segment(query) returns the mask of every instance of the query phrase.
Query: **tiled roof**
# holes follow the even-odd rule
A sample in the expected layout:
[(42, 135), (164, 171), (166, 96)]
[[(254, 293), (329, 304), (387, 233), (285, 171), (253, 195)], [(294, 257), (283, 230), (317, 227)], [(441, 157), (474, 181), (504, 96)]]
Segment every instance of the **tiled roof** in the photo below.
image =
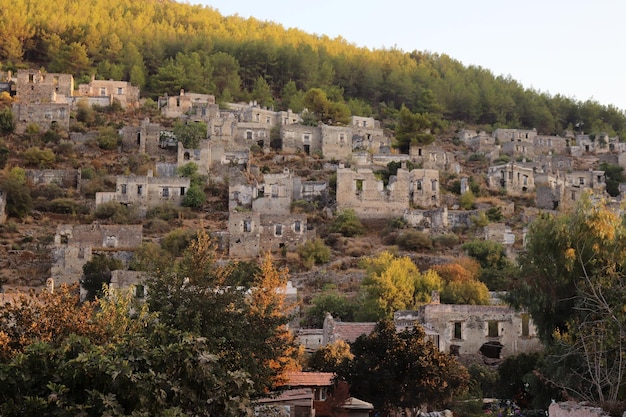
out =
[(335, 321), (332, 334), (332, 340), (341, 340), (352, 343), (360, 336), (364, 334), (368, 335), (375, 329), (376, 323), (370, 322), (345, 322)]
[(293, 387), (314, 387), (331, 386), (334, 373), (326, 372), (288, 372), (287, 375), (288, 380), (286, 385)]

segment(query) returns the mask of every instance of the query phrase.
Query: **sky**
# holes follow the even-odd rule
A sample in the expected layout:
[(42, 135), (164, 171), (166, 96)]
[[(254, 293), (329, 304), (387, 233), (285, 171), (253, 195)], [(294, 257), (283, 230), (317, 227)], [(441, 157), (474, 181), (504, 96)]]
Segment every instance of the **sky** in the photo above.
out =
[(332, 38), (339, 36), (356, 45), (373, 49), (390, 48), (394, 47), (409, 52), (414, 50), (445, 54), (467, 66), (481, 66), (496, 75), (510, 76), (526, 87), (554, 95), (558, 94), (581, 101), (593, 100), (605, 105), (612, 105), (626, 110), (626, 0), (428, 0), (323, 0), (286, 2), (239, 0), (186, 0), (187, 3), (206, 5), (218, 10), (225, 16), (236, 15), (282, 24), (285, 28), (294, 27), (312, 34), (327, 35)]

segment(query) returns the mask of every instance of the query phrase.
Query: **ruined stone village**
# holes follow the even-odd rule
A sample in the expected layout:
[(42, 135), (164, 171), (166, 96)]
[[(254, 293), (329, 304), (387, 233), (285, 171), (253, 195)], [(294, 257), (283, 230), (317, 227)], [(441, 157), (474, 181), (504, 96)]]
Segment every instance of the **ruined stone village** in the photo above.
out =
[[(19, 70), (16, 74), (4, 73), (0, 87), (11, 95), (17, 134), (27, 132), (35, 125), (42, 131), (54, 130), (68, 133), (62, 142), (71, 143), (80, 160), (95, 161), (106, 170), (108, 161), (141, 160), (141, 167), (116, 174), (110, 188), (86, 199), (83, 187), (90, 181), (82, 176), (81, 163), (57, 169), (25, 168), (27, 183), (32, 189), (57, 184), (92, 210), (112, 202), (133, 208), (141, 220), (150, 210), (164, 205), (179, 206), (190, 187), (190, 178), (179, 176), (178, 169), (192, 161), (213, 187), (225, 190), (212, 197), (194, 220), (180, 220), (180, 226), (208, 227), (223, 259), (251, 260), (270, 252), (292, 270), (286, 295), (303, 308), (322, 283), (332, 282), (345, 291), (356, 291), (363, 273), (357, 269), (356, 258), (383, 250), (385, 245), (371, 233), (361, 240), (341, 240), (334, 248), (331, 262), (310, 269), (298, 267), (297, 247), (319, 236), (318, 224), (349, 208), (372, 230), (381, 229), (389, 219), (402, 219), (408, 227), (432, 236), (457, 233), (467, 239), (493, 240), (503, 244), (512, 260), (523, 247), (527, 224), (541, 212), (566, 209), (588, 192), (595, 198), (607, 198), (605, 173), (598, 168), (602, 162), (626, 167), (626, 145), (613, 136), (590, 137), (582, 132), (566, 132), (561, 136), (543, 136), (535, 130), (497, 129), (491, 133), (461, 129), (426, 146), (412, 145), (408, 154), (402, 154), (392, 147), (393, 137), (374, 118), (353, 116), (347, 126), (305, 125), (301, 114), (262, 108), (253, 102), (218, 105), (212, 95), (181, 91), (178, 96), (159, 96), (155, 117), (136, 117), (143, 104), (139, 89), (127, 82), (94, 80), (76, 87), (71, 74), (53, 74), (35, 70)], [(0, 194), (0, 224), (14, 229), (20, 243), (3, 242), (0, 268), (5, 281), (1, 298), (8, 300), (14, 292), (80, 282), (84, 265), (96, 253), (105, 253), (128, 264), (136, 248), (146, 241), (158, 241), (161, 236), (143, 223), (127, 224), (83, 223), (76, 216), (34, 213), (28, 221), (17, 224), (5, 214), (5, 199)], [(419, 323), (440, 350), (460, 355), (478, 355), (487, 361), (541, 349), (530, 315), (501, 304), (494, 293), (491, 305), (446, 305), (434, 293), (431, 302), (414, 311), (397, 311), (393, 318), (399, 329)], [(97, 132), (74, 131), (74, 115), (79, 104), (104, 107), (116, 103), (130, 116), (119, 126), (120, 146), (107, 153), (92, 145)], [(322, 328), (302, 328), (295, 319), (292, 328), (308, 352), (338, 340), (352, 341), (373, 329), (375, 323), (346, 323), (327, 315)], [(173, 122), (206, 123), (207, 131), (196, 149), (185, 148), (172, 131)], [(133, 287), (139, 299), (147, 292), (141, 271), (119, 270), (112, 273), (111, 288)], [(433, 255), (410, 254), (420, 269), (455, 258), (459, 254), (450, 248)], [(491, 196), (478, 199), (473, 209), (463, 209), (458, 200), (475, 182)], [(500, 209), (504, 220), (477, 226), (475, 219), (490, 208)], [(401, 166), (387, 181), (376, 174), (393, 161)], [(51, 232), (44, 246), (33, 236), (45, 228)], [(449, 192), (452, 181), (460, 182), (460, 194)], [(304, 205), (316, 208), (313, 212), (298, 209)]]

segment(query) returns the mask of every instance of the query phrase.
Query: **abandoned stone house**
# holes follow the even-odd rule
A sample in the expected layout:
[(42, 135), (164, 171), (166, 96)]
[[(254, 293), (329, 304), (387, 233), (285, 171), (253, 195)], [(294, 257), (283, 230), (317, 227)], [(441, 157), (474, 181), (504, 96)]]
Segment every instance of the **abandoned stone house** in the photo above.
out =
[(132, 256), (133, 250), (142, 244), (142, 225), (102, 225), (98, 223), (84, 225), (58, 225), (52, 247), (52, 253), (53, 263), (51, 269), (51, 276), (55, 284), (65, 283), (70, 284), (78, 282), (83, 274), (83, 265), (92, 259), (94, 253), (104, 253), (127, 262)]
[(291, 125), (282, 127), (280, 132), (282, 151), (285, 153), (304, 153), (308, 155), (322, 154), (321, 131), (317, 126)]
[(516, 239), (515, 235), (512, 231), (511, 227), (508, 226), (504, 223), (490, 223), (483, 228), (484, 239), (493, 241), (509, 246), (514, 244)]
[(472, 225), (472, 218), (478, 214), (478, 210), (450, 210), (445, 206), (429, 210), (409, 209), (404, 211), (403, 218), (408, 225), (422, 231), (431, 232), (441, 232), (452, 231), (456, 229), (466, 229)]
[(526, 166), (520, 163), (511, 162), (506, 164), (488, 167), (487, 184), (490, 189), (505, 189), (507, 193), (518, 194), (535, 190), (534, 180), (536, 172), (536, 168)]
[(529, 130), (519, 129), (506, 129), (498, 128), (493, 133), (493, 137), (502, 144), (509, 142), (515, 142), (522, 143), (533, 144), (534, 140), (537, 135), (536, 129)]
[(20, 134), (24, 133), (30, 124), (37, 125), (41, 131), (54, 130), (62, 130), (69, 131), (70, 115), (70, 104), (61, 102), (41, 102), (35, 103), (17, 102), (12, 104), (12, 111), (16, 126), (15, 131)]
[(302, 119), (298, 114), (290, 110), (284, 111), (276, 111), (259, 106), (255, 101), (245, 104), (237, 104), (231, 103), (229, 107), (237, 112), (237, 117), (239, 122), (248, 123), (253, 123), (262, 126), (267, 129), (277, 126), (296, 124), (301, 123)]
[(74, 90), (74, 80), (72, 74), (50, 73), (43, 73), (38, 70), (18, 70), (16, 84), (16, 99), (22, 103), (32, 103), (66, 102), (64, 98), (73, 96)]
[(314, 201), (325, 201), (328, 197), (328, 184), (324, 181), (304, 181), (299, 177), (295, 176), (286, 168), (283, 173), (273, 174), (265, 174), (262, 183), (230, 185), (229, 190), (229, 211), (240, 210), (250, 210), (267, 214), (282, 213), (290, 213), (292, 203), (297, 200)]
[(556, 154), (564, 154), (570, 145), (570, 139), (565, 137), (555, 136), (537, 135), (534, 139), (534, 150), (535, 154), (539, 155)]
[(78, 188), (81, 178), (81, 169), (73, 170), (61, 170), (47, 169), (39, 170), (27, 169), (25, 172), (26, 185), (30, 187), (36, 187), (42, 185), (56, 184), (63, 188)]
[(496, 146), (496, 142), (494, 137), (490, 135), (483, 131), (477, 133), (473, 130), (462, 130), (458, 133), (457, 137), (461, 142), (468, 146), (471, 150), (475, 152), (484, 154), (492, 152)]
[(308, 223), (306, 214), (264, 214), (257, 212), (234, 211), (229, 214), (228, 228), (229, 236), (229, 256), (236, 258), (253, 258), (267, 252), (292, 251), (298, 246), (315, 237), (315, 230), (311, 229)]
[(434, 302), (422, 306), (416, 311), (399, 311), (394, 314), (394, 321), (397, 327), (402, 326), (410, 326), (416, 323), (422, 325), (424, 329), (430, 332), (429, 336), (441, 351), (458, 355), (481, 354), (491, 358), (504, 358), (521, 353), (528, 353), (540, 350), (542, 346), (538, 337), (536, 328), (528, 314), (516, 311), (507, 306), (499, 305), (464, 305), (440, 304), (435, 297)]
[[(369, 145), (374, 145), (370, 140), (370, 143), (354, 142), (353, 137), (352, 127), (348, 126), (329, 126), (323, 124), (319, 126), (321, 139), (321, 152), (325, 159), (332, 159), (344, 161), (356, 150), (367, 150)], [(377, 152), (377, 150), (372, 149), (372, 152)]]
[(412, 145), (409, 150), (410, 159), (415, 163), (420, 164), (422, 168), (429, 169), (436, 169), (442, 171), (449, 171), (453, 165), (455, 159), (453, 154), (445, 151), (440, 147), (432, 144), (430, 145)]
[(181, 89), (179, 96), (170, 96), (166, 95), (158, 98), (158, 108), (163, 116), (169, 118), (177, 118), (190, 115), (197, 119), (203, 120), (215, 115), (218, 110), (215, 100), (215, 96), (207, 94), (188, 93)]
[(93, 75), (90, 84), (79, 84), (78, 89), (78, 95), (82, 97), (102, 97), (106, 98), (107, 105), (113, 104), (114, 100), (118, 101), (122, 108), (134, 107), (138, 107), (139, 103), (140, 93), (139, 87), (133, 86), (130, 82), (110, 80), (96, 80)]
[(419, 207), (424, 208), (439, 207), (439, 170), (415, 169), (411, 171), (402, 168), (398, 169), (397, 174), (389, 179), (389, 183), (385, 184), (371, 168), (359, 168), (355, 170), (348, 168), (338, 168), (337, 173), (337, 206), (339, 210), (352, 209), (362, 218), (380, 218), (394, 216), (402, 217), (407, 209)]
[(116, 191), (112, 192), (100, 192), (96, 193), (96, 207), (108, 202), (114, 201), (121, 204), (135, 206), (140, 215), (145, 215), (148, 209), (168, 203), (178, 206), (181, 204), (186, 192), (190, 186), (190, 179), (182, 177), (171, 177), (167, 178), (153, 177), (151, 172), (146, 176), (117, 176), (116, 183)]
[(122, 139), (122, 151), (134, 151), (152, 156), (159, 156), (168, 153), (167, 150), (176, 150), (178, 146), (178, 142), (175, 137), (171, 128), (166, 128), (160, 124), (151, 122), (149, 118), (145, 118), (139, 126), (124, 126), (121, 133)]
[(606, 197), (606, 179), (604, 171), (594, 170), (590, 170), (586, 171), (579, 171), (567, 172), (564, 174), (565, 180), (565, 198), (577, 202), (584, 193), (589, 192), (593, 193), (594, 195)]

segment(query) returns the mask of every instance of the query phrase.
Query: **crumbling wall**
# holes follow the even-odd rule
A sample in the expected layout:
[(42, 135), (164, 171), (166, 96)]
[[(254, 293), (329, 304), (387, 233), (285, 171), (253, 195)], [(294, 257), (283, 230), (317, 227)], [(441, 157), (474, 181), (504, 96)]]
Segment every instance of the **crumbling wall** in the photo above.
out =
[(609, 417), (609, 414), (605, 412), (600, 408), (581, 405), (571, 401), (566, 402), (554, 403), (550, 404), (548, 412), (549, 417)]

